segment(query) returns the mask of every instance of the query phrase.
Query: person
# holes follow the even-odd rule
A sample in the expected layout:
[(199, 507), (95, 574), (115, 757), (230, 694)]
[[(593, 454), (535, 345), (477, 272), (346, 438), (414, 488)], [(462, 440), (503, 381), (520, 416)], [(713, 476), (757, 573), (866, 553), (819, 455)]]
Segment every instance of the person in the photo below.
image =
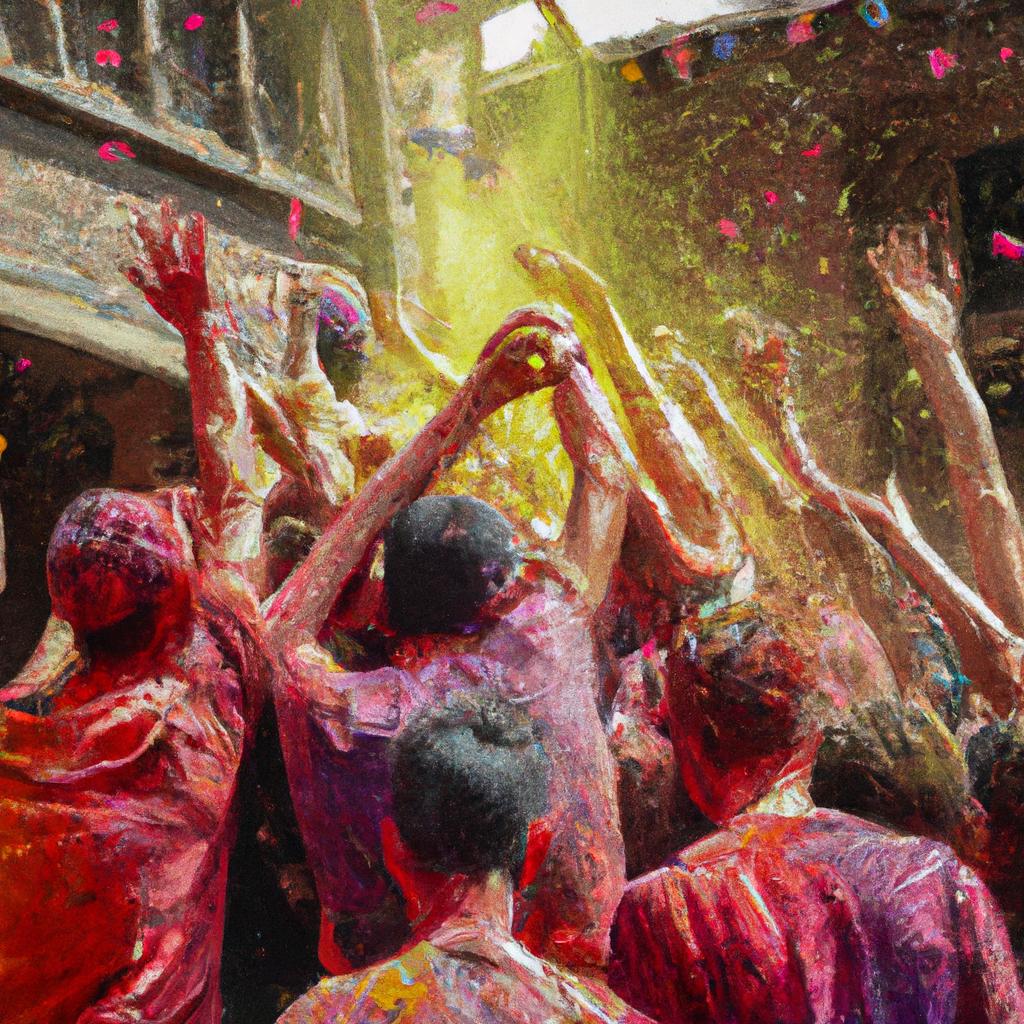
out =
[(287, 1009), (278, 1024), (308, 1024), (332, 1020), (363, 1024), (388, 1021), (489, 1021), (497, 1024), (548, 1022), (642, 1022), (646, 1020), (597, 983), (578, 980), (534, 956), (512, 936), (513, 881), (531, 855), (531, 826), (543, 812), (547, 799), (547, 760), (535, 725), (523, 707), (486, 689), (452, 695), (445, 702), (416, 711), (392, 744), (388, 760), (392, 789), (391, 816), (382, 822), (382, 843), (387, 863), (417, 918), (417, 926), (399, 955), (347, 976), (326, 978)]
[[(487, 682), (521, 701), (543, 728), (552, 770), (549, 814), (550, 848), (524, 901), (518, 927), (533, 952), (581, 969), (599, 970), (607, 959), (607, 932), (625, 880), (612, 765), (599, 711), (601, 677), (589, 616), (604, 594), (625, 523), (625, 494), (607, 436), (587, 408), (601, 399), (576, 341), (561, 321), (530, 309), (513, 313), (486, 347), (472, 375), (446, 410), (382, 468), (321, 538), (304, 564), (289, 578), (267, 615), (288, 671), (280, 674), (274, 693), (291, 790), (322, 904), (321, 962), (337, 973), (394, 949), (407, 930), (401, 900), (385, 870), (379, 836), (381, 820), (390, 812), (385, 753), (411, 710)], [(578, 469), (558, 571), (551, 556), (531, 557), (515, 548), (513, 528), (496, 510), (467, 496), (418, 496), (493, 409), (524, 391), (557, 384), (554, 403), (567, 448)], [(382, 535), (386, 618), (370, 623), (370, 644), (343, 669), (316, 640), (339, 594), (358, 606), (351, 581), (370, 565)]]
[(181, 222), (167, 203), (155, 219), (132, 213), (138, 254), (128, 273), (156, 310), (182, 333), (190, 376), (199, 484), (146, 495), (117, 491), (89, 491), (68, 506), (53, 532), (46, 561), (55, 622), (26, 676), (0, 694), (0, 986), (6, 1024), (119, 1024), (140, 1019), (210, 1024), (221, 1019), (219, 977), (227, 863), (234, 825), (237, 775), (265, 694), (268, 655), (251, 577), (260, 557), (260, 507), (248, 499), (256, 452), (227, 352), (229, 324), (216, 318), (205, 276), (205, 223), (195, 215)]
[(814, 808), (808, 793), (809, 773), (820, 738), (815, 681), (782, 634), (754, 615), (733, 610), (711, 621), (673, 652), (669, 704), (670, 727), (684, 782), (694, 801), (719, 826), (719, 831), (680, 852), (662, 867), (630, 883), (615, 919), (609, 982), (624, 999), (661, 1022), (768, 1022), (899, 1021), (903, 1024), (976, 1024), (1024, 1020), (1024, 1001), (1003, 922), (986, 887), (947, 847), (926, 839), (900, 835), (842, 812)]

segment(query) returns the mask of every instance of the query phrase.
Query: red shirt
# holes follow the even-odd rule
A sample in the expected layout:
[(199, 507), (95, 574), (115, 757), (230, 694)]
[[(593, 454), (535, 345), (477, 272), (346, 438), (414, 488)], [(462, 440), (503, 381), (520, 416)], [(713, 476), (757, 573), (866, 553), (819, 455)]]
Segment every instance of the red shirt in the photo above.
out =
[(38, 716), (0, 707), (0, 1002), (4, 1024), (125, 1024), (142, 1020), (178, 1024), (214, 1024), (220, 1020), (219, 965), (223, 924), (227, 859), (233, 828), (232, 808), (248, 713), (242, 678), (251, 670), (239, 632), (226, 618), (204, 617), (191, 623), (173, 655), (148, 668), (145, 678), (127, 678), (99, 691), (87, 669), (69, 681), (50, 714)]
[(853, 1024), (1017, 1024), (1024, 1019), (1024, 1001), (1003, 923), (987, 889), (946, 847), (928, 840), (902, 836), (841, 812), (819, 809), (798, 818), (755, 813), (737, 816), (722, 831), (685, 849), (662, 868), (630, 883), (615, 919), (609, 983), (624, 999), (665, 1024)]

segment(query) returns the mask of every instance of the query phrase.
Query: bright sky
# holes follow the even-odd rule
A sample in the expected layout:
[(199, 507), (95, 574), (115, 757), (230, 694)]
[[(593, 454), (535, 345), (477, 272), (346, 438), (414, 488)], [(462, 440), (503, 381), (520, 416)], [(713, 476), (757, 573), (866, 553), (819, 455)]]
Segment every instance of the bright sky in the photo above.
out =
[(548, 26), (543, 16), (533, 2), (527, 2), (486, 20), (481, 27), (483, 50), (482, 66), (485, 71), (495, 72), (526, 58), (530, 53), (532, 43), (544, 36)]

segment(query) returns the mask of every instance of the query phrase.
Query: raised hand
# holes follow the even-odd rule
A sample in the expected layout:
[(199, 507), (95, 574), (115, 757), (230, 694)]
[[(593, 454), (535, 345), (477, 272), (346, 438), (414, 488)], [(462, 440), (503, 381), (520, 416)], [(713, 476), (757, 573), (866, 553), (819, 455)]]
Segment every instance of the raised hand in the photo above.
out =
[(962, 286), (955, 260), (946, 245), (942, 245), (939, 276), (931, 269), (935, 261), (929, 247), (928, 229), (924, 225), (910, 228), (892, 227), (883, 243), (867, 250), (867, 259), (902, 328), (927, 333), (941, 339), (953, 339), (958, 332), (962, 295)]
[(135, 260), (122, 268), (128, 280), (141, 290), (149, 303), (163, 319), (183, 333), (194, 326), (211, 307), (205, 264), (205, 218), (194, 212), (181, 220), (170, 200), (165, 199), (161, 205), (159, 215), (149, 215), (134, 207), (130, 209), (130, 228), (128, 236), (135, 253)]
[(586, 365), (583, 349), (573, 331), (570, 317), (560, 310), (549, 310), (539, 307), (528, 307), (511, 313), (484, 348), (478, 360), (471, 379), (480, 389), (481, 417), (486, 416), (508, 402), (531, 392), (558, 385), (568, 378), (574, 366)]

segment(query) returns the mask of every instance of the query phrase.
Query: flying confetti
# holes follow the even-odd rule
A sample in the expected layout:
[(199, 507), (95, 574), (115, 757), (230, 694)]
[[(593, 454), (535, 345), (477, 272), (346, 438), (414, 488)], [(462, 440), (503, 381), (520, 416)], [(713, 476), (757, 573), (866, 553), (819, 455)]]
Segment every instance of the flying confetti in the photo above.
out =
[(194, 31), (202, 27), (205, 21), (205, 17), (201, 14), (197, 13), (191, 13), (184, 21), (183, 25), (186, 31)]
[(109, 65), (115, 68), (120, 67), (122, 60), (121, 56), (119, 52), (111, 49), (104, 49), (96, 52), (95, 57), (96, 62), (101, 66)]
[(112, 140), (103, 143), (99, 146), (97, 151), (100, 159), (109, 162), (117, 162), (123, 159), (134, 159), (136, 155), (126, 143), (116, 140)]

